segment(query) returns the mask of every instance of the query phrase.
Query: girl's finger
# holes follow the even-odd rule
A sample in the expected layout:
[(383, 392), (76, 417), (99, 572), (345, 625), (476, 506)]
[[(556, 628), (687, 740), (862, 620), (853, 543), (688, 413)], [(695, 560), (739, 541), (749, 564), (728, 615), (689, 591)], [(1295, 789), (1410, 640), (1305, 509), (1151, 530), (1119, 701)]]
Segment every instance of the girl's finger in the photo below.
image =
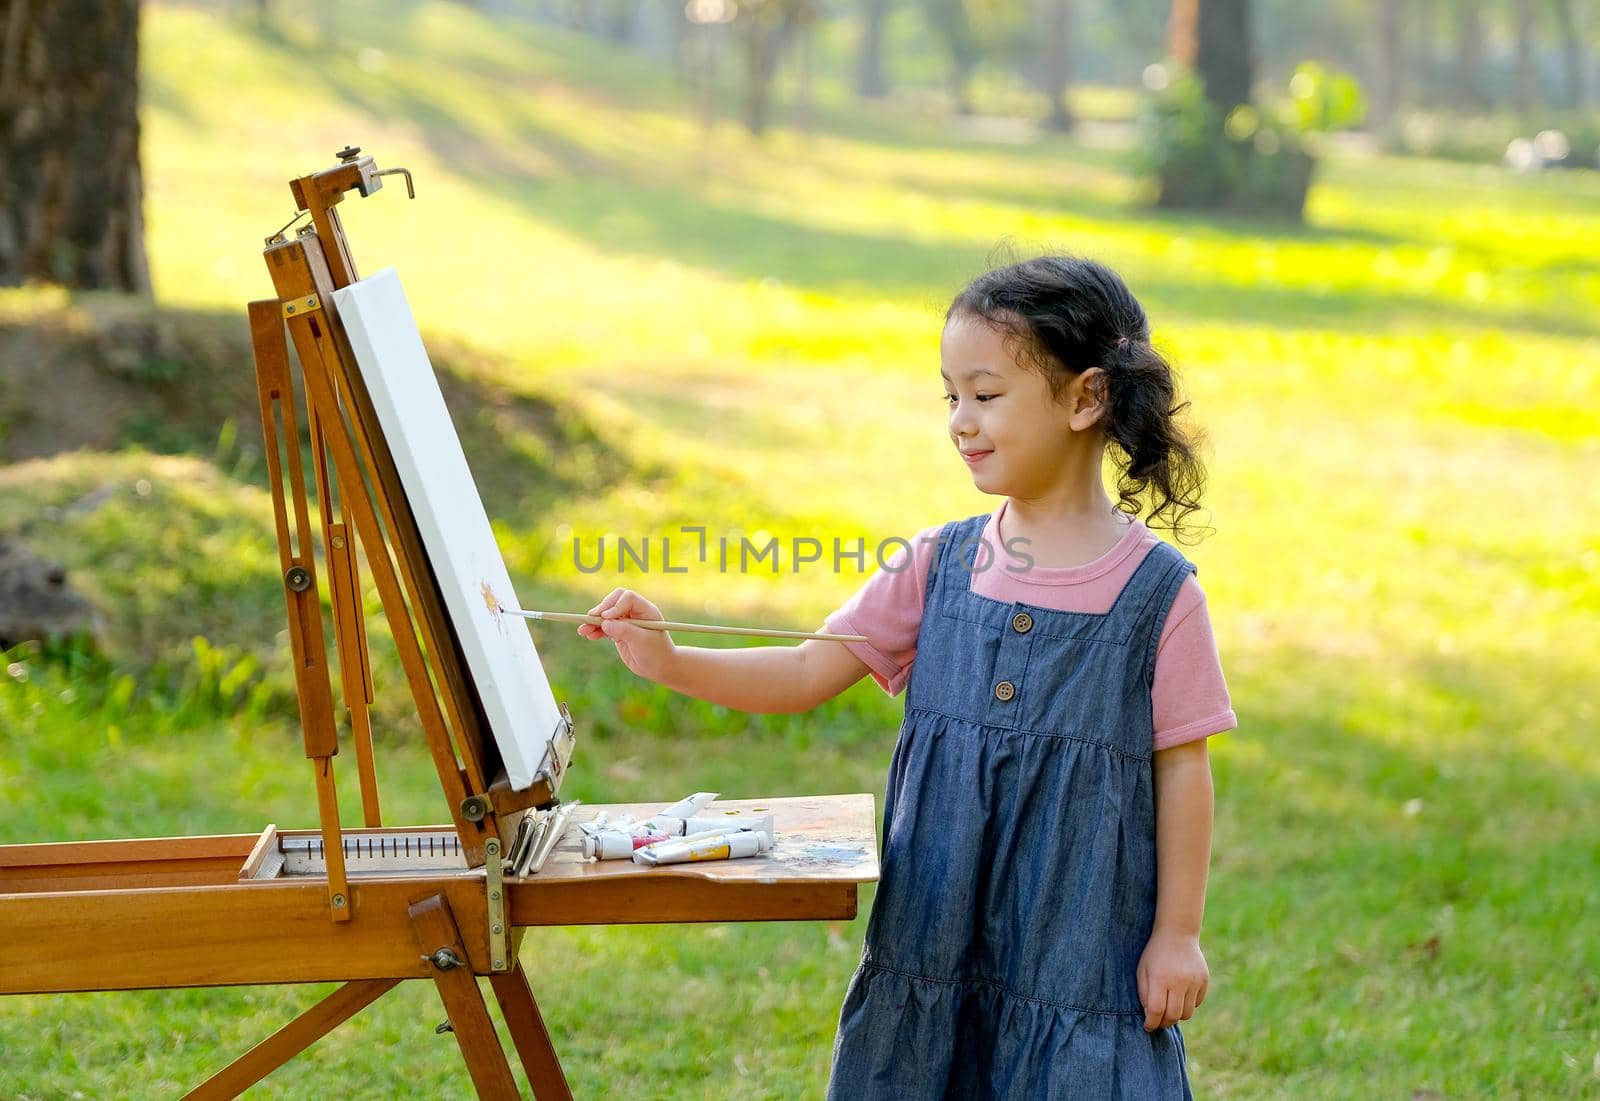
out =
[(1136, 971), (1136, 979), (1138, 996), (1142, 1006), (1148, 1006), (1147, 973), (1142, 963)]
[(630, 590), (620, 590), (619, 598), (601, 615), (616, 618), (623, 618), (633, 615), (639, 595)]
[(1178, 989), (1174, 988), (1168, 991), (1165, 1010), (1161, 1027), (1168, 1027), (1177, 1023), (1183, 1016), (1183, 995)]
[(1150, 990), (1149, 998), (1145, 1003), (1145, 1019), (1144, 1024), (1146, 1031), (1153, 1031), (1160, 1027), (1166, 1003), (1166, 995), (1164, 989), (1157, 986)]
[(1192, 1018), (1196, 1003), (1195, 999), (1196, 989), (1192, 989), (1184, 996), (1181, 1020), (1188, 1020)]
[(1195, 1004), (1197, 1008), (1203, 1003), (1208, 991), (1208, 980), (1202, 980), (1196, 998)]

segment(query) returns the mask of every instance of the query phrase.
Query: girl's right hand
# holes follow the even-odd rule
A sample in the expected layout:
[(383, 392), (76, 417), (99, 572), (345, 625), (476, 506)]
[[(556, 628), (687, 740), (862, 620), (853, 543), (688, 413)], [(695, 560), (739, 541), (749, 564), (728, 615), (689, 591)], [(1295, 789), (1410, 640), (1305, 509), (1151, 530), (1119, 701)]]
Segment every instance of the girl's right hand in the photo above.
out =
[(590, 624), (579, 625), (577, 631), (581, 637), (593, 640), (608, 638), (614, 642), (618, 656), (631, 671), (640, 676), (660, 682), (665, 678), (676, 648), (668, 632), (634, 626), (627, 623), (628, 619), (663, 620), (664, 616), (656, 606), (639, 593), (618, 587), (586, 614), (601, 616), (607, 620), (603, 627)]

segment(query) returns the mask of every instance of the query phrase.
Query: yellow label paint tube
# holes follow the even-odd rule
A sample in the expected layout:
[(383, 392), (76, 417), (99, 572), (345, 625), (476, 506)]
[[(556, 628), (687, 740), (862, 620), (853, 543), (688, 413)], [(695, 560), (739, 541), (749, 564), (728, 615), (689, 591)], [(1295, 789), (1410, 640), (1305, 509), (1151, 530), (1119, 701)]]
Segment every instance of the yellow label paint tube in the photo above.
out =
[(737, 830), (718, 833), (707, 833), (679, 839), (672, 839), (648, 845), (634, 852), (633, 858), (636, 863), (649, 866), (688, 862), (733, 859), (753, 856), (769, 851), (772, 846), (771, 836), (764, 831)]

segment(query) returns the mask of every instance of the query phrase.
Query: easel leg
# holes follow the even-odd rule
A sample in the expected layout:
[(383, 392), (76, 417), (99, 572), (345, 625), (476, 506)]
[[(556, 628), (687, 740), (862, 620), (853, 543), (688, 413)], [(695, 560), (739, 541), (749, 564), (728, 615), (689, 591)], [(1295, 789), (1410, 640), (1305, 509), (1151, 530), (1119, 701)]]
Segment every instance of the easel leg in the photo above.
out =
[(471, 967), (447, 903), (443, 895), (433, 895), (408, 907), (423, 956), (432, 960), (432, 974), (480, 1101), (520, 1101), (520, 1094)]
[(537, 1101), (571, 1101), (572, 1095), (524, 972), (518, 961), (509, 972), (490, 975), (490, 981)]
[(347, 983), (186, 1095), (184, 1101), (222, 1101), (236, 1097), (398, 984), (399, 979), (376, 979)]

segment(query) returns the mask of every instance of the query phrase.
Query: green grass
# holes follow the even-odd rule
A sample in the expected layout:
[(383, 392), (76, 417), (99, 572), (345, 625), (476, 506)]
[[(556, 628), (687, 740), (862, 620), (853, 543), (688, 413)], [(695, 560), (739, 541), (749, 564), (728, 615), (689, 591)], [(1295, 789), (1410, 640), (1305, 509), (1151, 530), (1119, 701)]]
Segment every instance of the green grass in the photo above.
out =
[[(1003, 149), (953, 137), (933, 117), (833, 111), (814, 136), (781, 131), (755, 144), (726, 124), (705, 135), (672, 75), (550, 27), (497, 26), (457, 4), (341, 5), (338, 53), (179, 5), (148, 5), (144, 30), (149, 242), (159, 303), (175, 315), (237, 318), (241, 394), (250, 395), (242, 304), (270, 293), (257, 242), (290, 215), (286, 182), (351, 140), (417, 175), (415, 203), (397, 186), (340, 208), (364, 271), (394, 264), (462, 399), (463, 434), (526, 604), (584, 607), (619, 582), (641, 588), (674, 616), (814, 626), (863, 581), (853, 567), (767, 574), (580, 575), (569, 541), (668, 535), (691, 523), (717, 534), (878, 540), (992, 507), (948, 454), (935, 360), (941, 307), (1002, 239), (1092, 253), (1125, 273), (1176, 360), (1210, 444), (1212, 538), (1187, 551), (1200, 568), (1241, 728), (1213, 743), (1219, 812), (1205, 936), (1213, 993), (1186, 1031), (1197, 1091), (1212, 1098), (1580, 1098), (1600, 1090), (1600, 839), (1595, 690), (1600, 606), (1600, 381), (1600, 180), (1592, 173), (1519, 178), (1488, 167), (1384, 158), (1323, 164), (1304, 229), (1152, 213), (1123, 155), (1056, 138)], [(261, 473), (210, 433), (184, 457), (136, 450), (69, 454), (0, 471), (0, 525), (66, 562), (107, 612), (107, 656), (15, 655), (0, 692), (0, 840), (25, 841), (308, 826), (316, 806), (296, 727)], [(860, 948), (857, 923), (535, 930), (523, 950), (578, 1096), (813, 1097), (821, 1091), (838, 1004)], [(809, 716), (745, 717), (638, 682), (603, 649), (542, 627), (543, 663), (583, 727), (571, 792), (587, 801), (670, 798), (700, 787), (737, 795), (880, 790), (902, 704), (863, 684)], [(0, 1005), (0, 1096), (167, 1096), (190, 1086), (308, 1004), (317, 990), (258, 989), (9, 999)], [(304, 1099), (346, 1082), (373, 1096), (458, 1096), (469, 1090), (434, 994), (416, 983), (365, 1012), (256, 1094)], [(382, 628), (376, 624), (381, 778), (391, 821), (439, 821), (443, 809)], [(66, 309), (55, 295), (0, 294), (0, 321)]]

